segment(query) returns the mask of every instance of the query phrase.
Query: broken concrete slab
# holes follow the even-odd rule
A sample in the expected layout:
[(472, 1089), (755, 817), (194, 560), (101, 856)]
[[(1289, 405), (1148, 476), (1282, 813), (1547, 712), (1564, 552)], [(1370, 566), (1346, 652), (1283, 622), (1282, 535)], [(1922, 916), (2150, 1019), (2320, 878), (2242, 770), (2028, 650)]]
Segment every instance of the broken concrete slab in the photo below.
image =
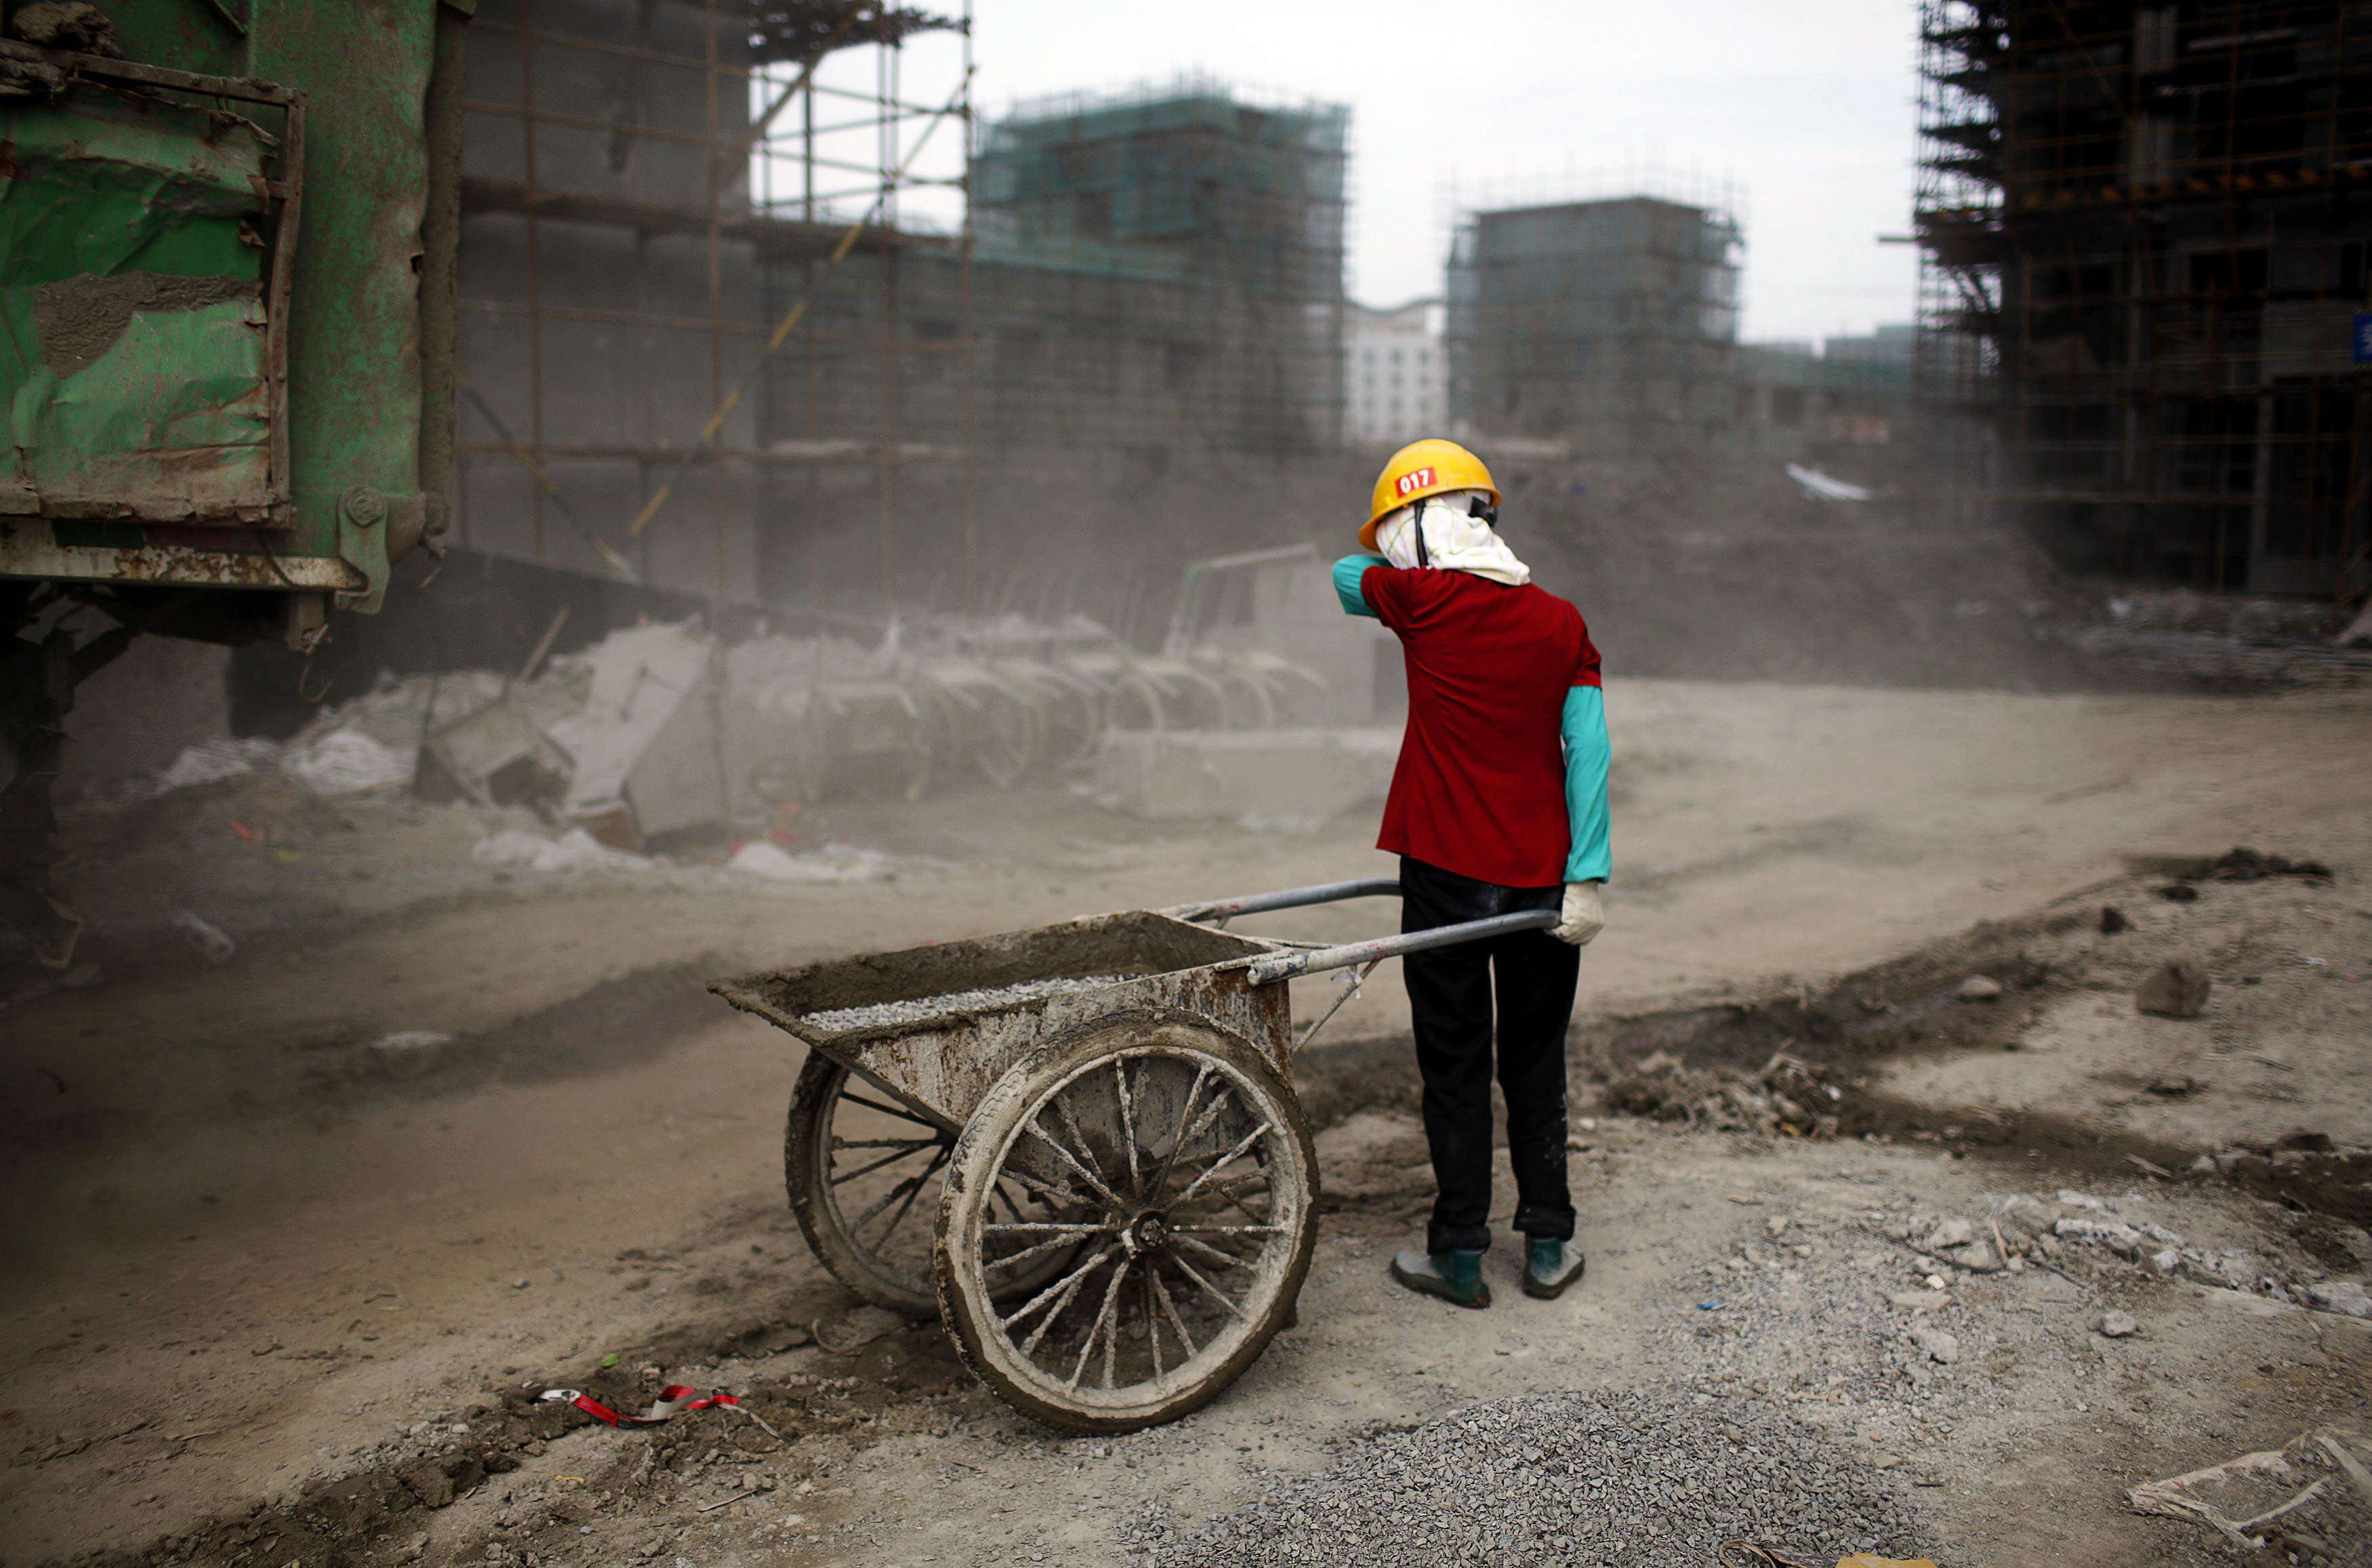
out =
[(583, 707), (549, 726), (549, 737), (566, 752), (575, 769), (561, 810), (572, 821), (614, 823), (622, 808), (630, 818), (635, 840), (726, 821), (731, 807), (723, 755), (713, 640), (691, 622), (639, 626), (613, 633), (572, 659), (591, 677)]

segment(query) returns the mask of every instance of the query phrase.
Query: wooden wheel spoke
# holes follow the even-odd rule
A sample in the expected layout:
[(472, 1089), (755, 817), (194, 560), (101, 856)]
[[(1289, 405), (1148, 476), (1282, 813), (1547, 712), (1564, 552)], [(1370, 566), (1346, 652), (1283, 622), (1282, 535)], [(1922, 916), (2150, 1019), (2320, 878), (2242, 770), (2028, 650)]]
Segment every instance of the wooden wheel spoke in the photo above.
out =
[[(1205, 1212), (1217, 1213), (1215, 1208), (1205, 1209), (1211, 1197), (1215, 1195), (1225, 1206), (1231, 1206), (1253, 1223), (1265, 1223), (1268, 1217), (1256, 1212), (1245, 1204), (1238, 1190), (1245, 1183), (1266, 1179), (1266, 1171), (1256, 1171), (1240, 1178), (1226, 1179), (1212, 1184), (1208, 1192), (1196, 1201), (1196, 1209), (1184, 1211), (1190, 1214)], [(1172, 1205), (1173, 1212), (1177, 1212), (1177, 1205)], [(1259, 1195), (1256, 1191), (1250, 1195)]]
[(994, 1272), (1013, 1268), (1023, 1262), (1077, 1244), (1071, 1237), (1063, 1236), (1051, 1238), (1000, 1259), (983, 1261), (983, 1272)]
[(1215, 1299), (1231, 1315), (1240, 1321), (1248, 1321), (1240, 1307), (1173, 1252), (1171, 1260), (1180, 1272)]
[(842, 1100), (857, 1104), (933, 1130), (934, 1133), (945, 1137), (945, 1131), (935, 1122), (910, 1110), (870, 1098), (843, 1087), (839, 1097)]
[(1171, 1206), (1186, 1202), (1218, 1170), (1243, 1154), (1252, 1144), (1274, 1131), (1273, 1124), (1263, 1121), (1233, 1147), (1227, 1154), (1213, 1163), (1171, 1202)]
[(1241, 1225), (1211, 1225), (1173, 1224), (1168, 1226), (1169, 1234), (1176, 1236), (1214, 1235), (1229, 1236), (1285, 1234), (1288, 1227), (1263, 1222)]
[[(855, 1170), (829, 1177), (830, 1184), (836, 1187), (911, 1157), (923, 1148), (935, 1145), (918, 1143), (896, 1153), (883, 1156)], [(952, 1145), (942, 1145), (951, 1150)]]
[[(1054, 1305), (1047, 1316), (1049, 1322), (1087, 1274), (1109, 1260), (1115, 1249), (1107, 1246), (1075, 1271), (1050, 1284), (1014, 1312), (1001, 1320), (1001, 1326), (1009, 1330), (1050, 1303)], [(1034, 1337), (1029, 1342), (1032, 1347), (1036, 1342)]]
[(1233, 1092), (1228, 1086), (1222, 1085), (1194, 1120), (1192, 1125), (1182, 1132), (1180, 1142), (1172, 1150), (1172, 1162), (1203, 1135), (1215, 1121)]
[[(1186, 1329), (1182, 1318), (1164, 1283), (1155, 1272), (1147, 1270), (1152, 1276), (1153, 1285), (1162, 1308), (1185, 1351), (1187, 1359), (1191, 1359), (1199, 1353), (1196, 1343)], [(1157, 1323), (1154, 1331), (1157, 1337), (1158, 1328)]]
[[(1133, 1264), (1131, 1260), (1123, 1259), (1108, 1283), (1104, 1296), (1066, 1384), (1066, 1390), (1075, 1392), (1089, 1361), (1109, 1327), (1116, 1342), (1117, 1334), (1114, 1307)], [(1107, 1356), (1103, 1387), (1111, 1388), (1111, 1358)]]
[(907, 1187), (904, 1201), (894, 1213), (875, 1244), (876, 1248), (886, 1248), (890, 1238), (912, 1211), (931, 1178), (945, 1167), (952, 1152), (951, 1148), (941, 1150), (926, 1169), (903, 1185)]
[(1120, 1228), (1117, 1223), (1089, 1224), (1021, 1222), (1017, 1223), (986, 1223), (980, 1227), (983, 1233), (1030, 1233), (1075, 1236), (1112, 1234)]
[(1024, 1126), (1024, 1131), (1035, 1135), (1087, 1182), (1094, 1192), (1116, 1208), (1126, 1208), (1126, 1204), (1115, 1194), (1085, 1165), (1056, 1139), (1045, 1132), (1034, 1114)]
[(1166, 1184), (1176, 1161), (1183, 1149), (1187, 1125), (1202, 1089), (1210, 1074), (1210, 1065), (1206, 1063), (1198, 1062), (1195, 1074), (1187, 1096), (1180, 1108), (1177, 1130), (1169, 1151), (1164, 1156), (1159, 1168), (1146, 1191), (1157, 1194)]
[(845, 1139), (834, 1136), (830, 1146), (834, 1150), (869, 1148), (918, 1148), (939, 1144), (949, 1144), (953, 1141), (942, 1138), (903, 1139)]
[[(1058, 1209), (1073, 1202), (1076, 1196), (1066, 1189), (1060, 1189), (1009, 1167), (999, 1173), (998, 1180), (1010, 1180), (1051, 1207)], [(1019, 1208), (1007, 1197), (1006, 1202), (1017, 1220), (1020, 1216)]]
[(923, 1171), (902, 1180), (862, 1214), (850, 1221), (847, 1228), (852, 1236), (861, 1238), (863, 1226), (901, 1198), (906, 1201), (875, 1247), (886, 1244), (889, 1236), (902, 1220), (924, 1187), (946, 1162), (948, 1156), (944, 1152)]
[[(1076, 1146), (1076, 1152), (1085, 1170), (1099, 1179), (1101, 1173), (1093, 1157), (1092, 1147), (1082, 1128), (1071, 1105), (1067, 1090), (1054, 1098), (1054, 1106), (1061, 1122)], [(1117, 1202), (1117, 1195), (1099, 1179), (1099, 1191), (1111, 1196)]]
[(1160, 1326), (1157, 1317), (1153, 1291), (1153, 1268), (1149, 1265), (1139, 1280), (1147, 1330), (1147, 1341), (1153, 1365), (1155, 1383), (1159, 1383), (1165, 1376), (1159, 1345)]
[(1191, 1237), (1180, 1235), (1173, 1231), (1170, 1237), (1174, 1243), (1188, 1247), (1215, 1261), (1234, 1268), (1250, 1269), (1254, 1267), (1253, 1260), (1239, 1257)]
[(1116, 1059), (1114, 1067), (1121, 1120), (1121, 1141), (1124, 1149), (1130, 1184), (1133, 1191), (1142, 1191), (1132, 1098), (1127, 1074), (1125, 1059)]

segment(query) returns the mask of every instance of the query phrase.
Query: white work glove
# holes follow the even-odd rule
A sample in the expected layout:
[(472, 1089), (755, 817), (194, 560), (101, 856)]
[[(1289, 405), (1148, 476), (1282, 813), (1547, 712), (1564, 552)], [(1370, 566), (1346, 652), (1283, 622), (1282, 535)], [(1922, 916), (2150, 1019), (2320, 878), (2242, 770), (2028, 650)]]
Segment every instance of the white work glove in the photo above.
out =
[(1550, 935), (1575, 947), (1586, 947), (1602, 931), (1605, 922), (1599, 896), (1600, 882), (1593, 880), (1564, 884), (1559, 922), (1550, 929)]

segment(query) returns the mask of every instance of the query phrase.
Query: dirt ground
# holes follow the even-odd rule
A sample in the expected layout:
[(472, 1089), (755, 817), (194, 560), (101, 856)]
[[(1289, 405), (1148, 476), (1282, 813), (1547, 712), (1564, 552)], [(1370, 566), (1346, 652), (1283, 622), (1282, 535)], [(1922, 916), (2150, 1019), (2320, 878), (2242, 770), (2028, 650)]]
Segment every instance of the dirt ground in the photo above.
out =
[[(1301, 1061), (1297, 1077), (1319, 1133), (1327, 1212), (1298, 1322), (1224, 1399), (1177, 1425), (1115, 1440), (1059, 1439), (1010, 1413), (964, 1375), (935, 1323), (883, 1332), (810, 1259), (781, 1197), (781, 1116), (800, 1062), (795, 1042), (705, 994), (708, 978), (1121, 909), (1377, 873), (1371, 807), (1296, 835), (1137, 823), (1049, 793), (819, 807), (799, 833), (878, 851), (871, 880), (765, 885), (700, 865), (576, 875), (496, 871), (471, 858), (484, 819), (373, 798), (326, 803), (277, 778), (237, 778), (78, 824), (73, 890), (91, 920), (84, 973), (10, 993), (0, 1015), (8, 1265), (0, 1311), (0, 1560), (401, 1563), (1203, 1562), (1273, 1473), (1358, 1465), (1366, 1439), (1503, 1394), (1648, 1385), (1777, 1411), (1821, 1431), (1901, 1489), (1927, 1534), (1891, 1545), (1947, 1564), (2221, 1561), (2206, 1527), (2132, 1514), (2126, 1488), (2367, 1416), (2372, 1323), (2347, 1315), (2345, 1285), (2372, 1268), (2372, 694), (2038, 695), (1637, 680), (1613, 686), (1618, 876), (1576, 1025), (1576, 1169), (1589, 1278), (1568, 1298), (1460, 1315), (1397, 1291), (1381, 1275), (1430, 1197), (1398, 983), (1381, 975)], [(638, 1403), (665, 1380), (740, 1392), (783, 1439), (723, 1409), (621, 1433), (534, 1397), (563, 1385)], [(2137, 1015), (2134, 986), (2175, 958), (2213, 977), (2199, 1019)], [(2333, 875), (2217, 881), (2197, 865), (2238, 845), (2324, 863)], [(1382, 929), (1380, 905), (1254, 922), (1320, 938)], [(187, 908), (237, 939), (229, 962), (203, 962), (169, 923)], [(1936, 1225), (1957, 1216), (2017, 1257), (1936, 1256)], [(1773, 1055), (1805, 1064), (1775, 1112)], [(2137, 1319), (2130, 1338), (2095, 1332), (2109, 1309)], [(1945, 1330), (1948, 1360), (1906, 1335)], [(1959, 1001), (1976, 973), (2002, 993)]]

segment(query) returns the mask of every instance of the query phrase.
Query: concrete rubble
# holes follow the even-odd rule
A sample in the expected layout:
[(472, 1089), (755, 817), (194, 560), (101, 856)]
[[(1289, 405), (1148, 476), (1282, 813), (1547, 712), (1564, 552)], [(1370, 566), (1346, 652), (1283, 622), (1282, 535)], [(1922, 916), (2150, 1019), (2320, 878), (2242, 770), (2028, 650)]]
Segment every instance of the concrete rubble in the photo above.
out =
[[(1397, 737), (1389, 732), (1276, 728), (1326, 682), (1296, 663), (1260, 649), (1200, 647), (1145, 656), (1077, 614), (1052, 625), (1013, 616), (887, 625), (871, 645), (834, 633), (757, 635), (727, 645), (695, 621), (623, 628), (519, 679), (483, 669), (383, 678), (373, 691), (324, 711), (287, 741), (223, 738), (191, 747), (118, 805), (276, 766), (325, 796), (408, 788), (423, 799), (530, 807), (562, 836), (578, 830), (610, 850), (636, 853), (688, 836), (765, 831), (776, 812), (843, 794), (924, 795), (972, 781), (1000, 789), (1084, 768), (1125, 808), (1146, 814), (1316, 820), (1382, 791)], [(879, 873), (804, 862), (786, 867), (761, 857), (743, 868), (779, 880), (865, 879)], [(549, 847), (532, 859), (543, 869), (582, 860), (576, 851)]]

